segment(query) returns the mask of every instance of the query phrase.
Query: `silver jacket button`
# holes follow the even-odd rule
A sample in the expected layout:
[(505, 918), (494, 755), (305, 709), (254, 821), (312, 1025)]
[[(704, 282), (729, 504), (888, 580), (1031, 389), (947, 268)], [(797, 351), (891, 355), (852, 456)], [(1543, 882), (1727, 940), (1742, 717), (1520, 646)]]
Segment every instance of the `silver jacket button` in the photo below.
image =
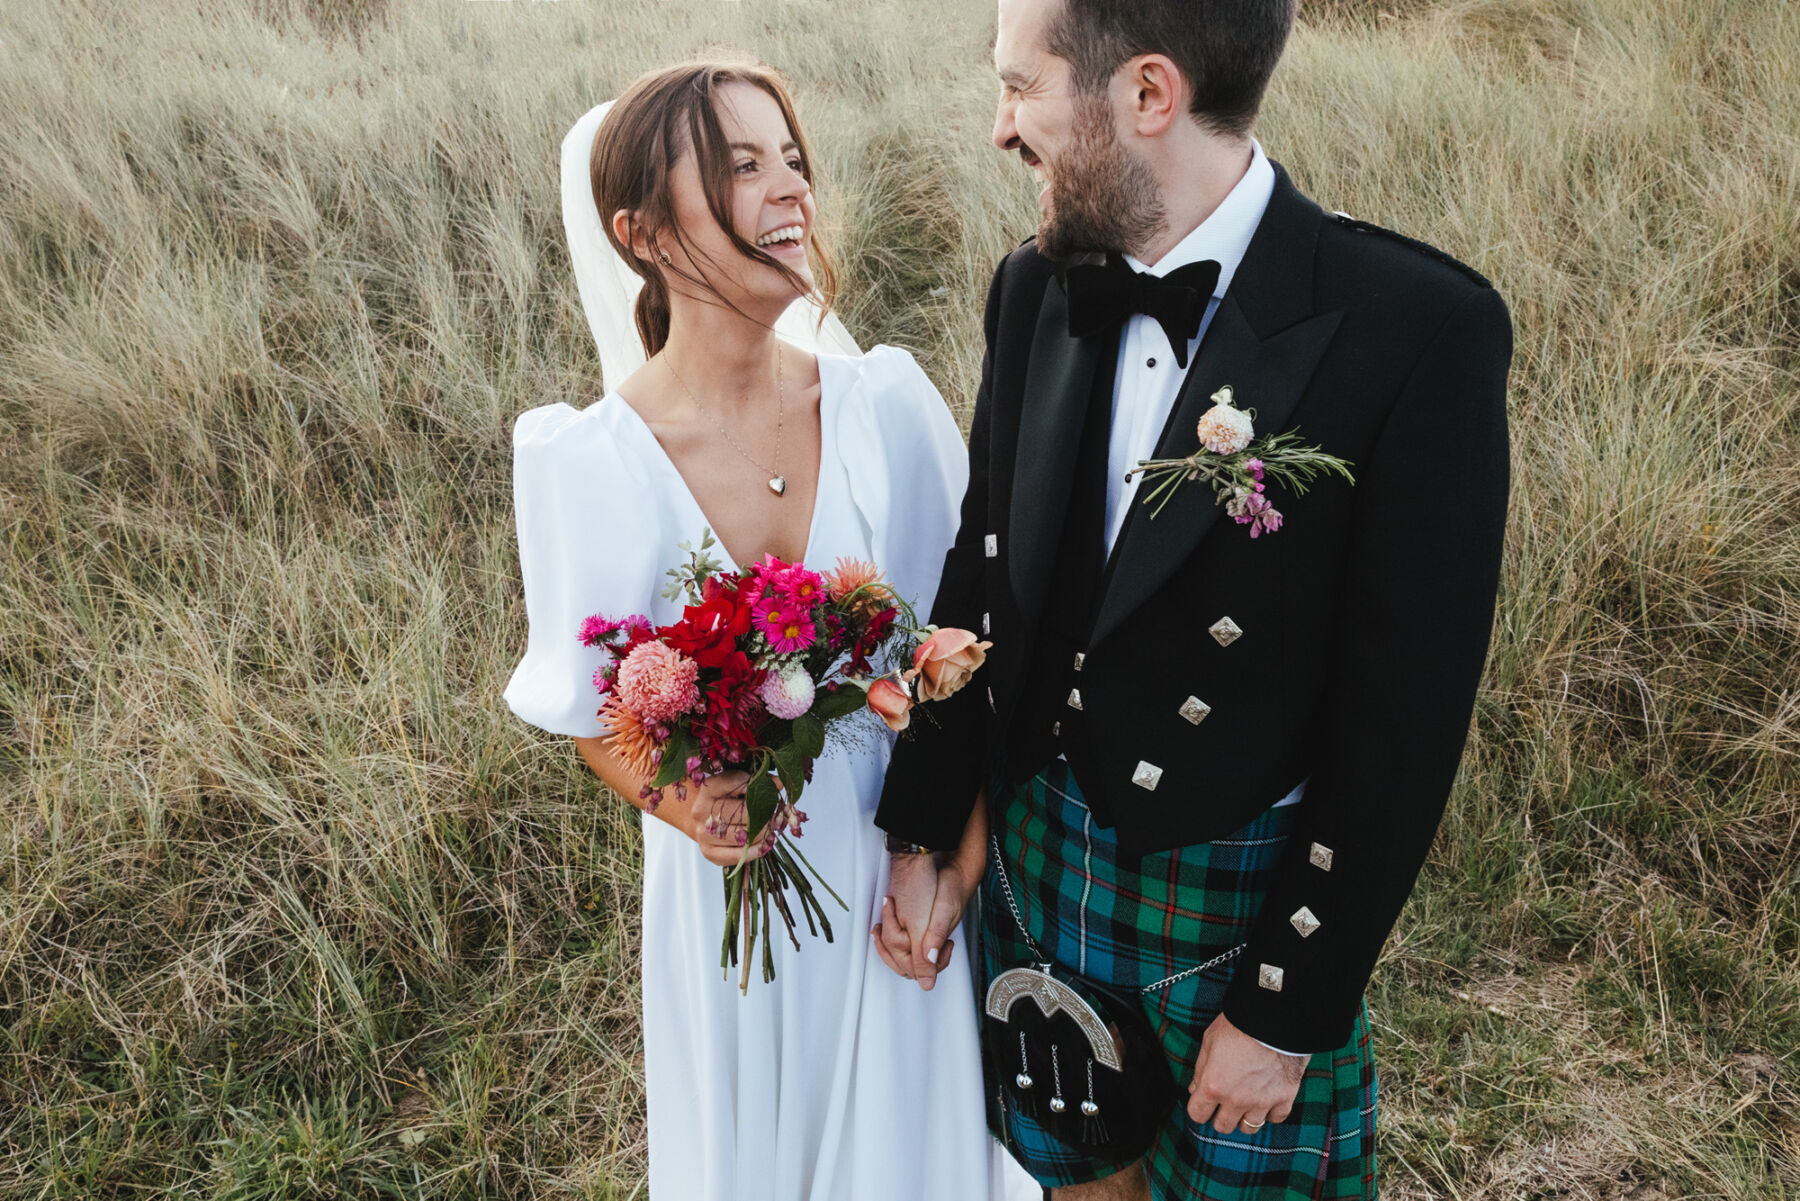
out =
[(1133, 783), (1149, 791), (1155, 790), (1163, 773), (1163, 769), (1146, 761), (1140, 761), (1135, 770), (1132, 777)]
[(1312, 865), (1324, 871), (1332, 870), (1334, 855), (1333, 850), (1317, 842), (1313, 842), (1310, 847), (1309, 860)]
[(1221, 647), (1228, 647), (1241, 636), (1244, 631), (1228, 616), (1222, 617), (1209, 628), (1209, 632)]
[(998, 542), (997, 535), (989, 533), (985, 536), (984, 545), (986, 557), (991, 558), (997, 557), (998, 553)]
[(1067, 699), (1068, 706), (1077, 710), (1082, 710), (1082, 702), (1079, 689), (1071, 689)]
[(1290, 917), (1290, 922), (1303, 939), (1308, 937), (1320, 928), (1321, 923), (1308, 907), (1303, 906)]
[(1284, 975), (1284, 970), (1279, 967), (1264, 963), (1259, 966), (1258, 983), (1262, 988), (1276, 992), (1282, 991)]
[(1197, 697), (1189, 696), (1183, 703), (1178, 711), (1180, 716), (1194, 725), (1200, 724), (1212, 711), (1211, 707)]

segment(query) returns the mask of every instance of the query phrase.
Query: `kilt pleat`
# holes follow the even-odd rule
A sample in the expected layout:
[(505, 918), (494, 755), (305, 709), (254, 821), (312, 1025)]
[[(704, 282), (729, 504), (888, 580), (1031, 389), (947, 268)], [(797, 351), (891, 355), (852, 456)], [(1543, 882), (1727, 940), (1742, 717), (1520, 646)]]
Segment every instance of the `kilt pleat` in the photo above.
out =
[[(1300, 806), (1273, 807), (1224, 839), (1143, 857), (1135, 869), (1120, 867), (1113, 831), (1097, 826), (1065, 764), (1059, 761), (1000, 799), (995, 835), (1001, 862), (990, 864), (979, 892), (982, 990), (997, 972), (1034, 959), (1000, 885), (1000, 867), (1007, 873), (1020, 917), (1036, 946), (1062, 967), (1123, 991), (1138, 992), (1244, 943), (1279, 864)], [(1144, 1162), (1156, 1201), (1317, 1201), (1374, 1198), (1376, 1082), (1366, 1012), (1343, 1047), (1311, 1056), (1289, 1120), (1256, 1131), (1221, 1135), (1188, 1119), (1184, 1107), (1173, 1107)], [(1206, 1026), (1218, 1015), (1238, 959), (1139, 994), (1177, 1082), (1190, 1080)], [(1102, 1179), (1128, 1166), (1060, 1142), (1029, 1118), (1011, 1110), (997, 1084), (1001, 1065), (989, 1065), (989, 1122), (994, 1132), (1045, 1188)]]

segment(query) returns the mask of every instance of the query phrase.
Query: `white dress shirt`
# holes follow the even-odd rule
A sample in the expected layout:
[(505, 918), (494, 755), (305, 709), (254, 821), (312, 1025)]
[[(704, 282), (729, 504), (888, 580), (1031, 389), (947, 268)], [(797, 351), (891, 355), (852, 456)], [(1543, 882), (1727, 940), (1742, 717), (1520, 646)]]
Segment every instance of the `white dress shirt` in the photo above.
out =
[[(1179, 367), (1164, 327), (1152, 317), (1135, 313), (1124, 323), (1114, 381), (1107, 478), (1105, 529), (1106, 549), (1110, 556), (1142, 477), (1125, 478), (1127, 472), (1152, 455), (1187, 374)], [(1184, 266), (1209, 259), (1219, 262), (1220, 275), (1196, 336), (1185, 349), (1188, 366), (1192, 367), (1201, 341), (1244, 256), (1273, 193), (1276, 175), (1259, 142), (1252, 138), (1252, 157), (1245, 173), (1214, 211), (1157, 262), (1148, 265), (1127, 254), (1124, 259), (1133, 270), (1161, 278)], [(1302, 799), (1304, 781), (1275, 806), (1291, 805)], [(1297, 1055), (1263, 1042), (1269, 1049)]]
[[(1187, 373), (1178, 365), (1164, 327), (1153, 317), (1135, 313), (1123, 325), (1114, 385), (1107, 481), (1105, 539), (1110, 554), (1142, 477), (1123, 478), (1139, 461), (1150, 458)], [(1184, 266), (1209, 259), (1219, 262), (1220, 275), (1196, 336), (1186, 349), (1186, 362), (1192, 367), (1196, 350), (1242, 260), (1272, 194), (1276, 176), (1260, 144), (1252, 138), (1252, 158), (1245, 173), (1216, 209), (1155, 264), (1145, 264), (1127, 254), (1124, 261), (1135, 271), (1161, 278)]]

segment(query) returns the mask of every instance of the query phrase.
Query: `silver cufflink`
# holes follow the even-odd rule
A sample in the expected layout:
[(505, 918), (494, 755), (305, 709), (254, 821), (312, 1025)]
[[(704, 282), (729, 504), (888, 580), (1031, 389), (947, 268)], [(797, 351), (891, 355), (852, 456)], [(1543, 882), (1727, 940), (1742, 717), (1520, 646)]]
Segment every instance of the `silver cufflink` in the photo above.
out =
[(1163, 773), (1163, 769), (1145, 761), (1140, 761), (1135, 770), (1132, 777), (1133, 783), (1150, 791), (1155, 790)]
[(990, 633), (990, 614), (983, 613), (981, 625), (983, 634), (986, 635)]
[(1290, 917), (1290, 923), (1298, 932), (1302, 938), (1308, 937), (1320, 927), (1321, 923), (1308, 907), (1303, 906)]
[(1221, 647), (1228, 647), (1242, 635), (1243, 631), (1229, 616), (1222, 617), (1209, 628), (1209, 632)]
[(997, 535), (989, 533), (985, 537), (984, 543), (986, 557), (992, 558), (997, 557), (998, 551), (998, 542)]
[(1073, 667), (1076, 672), (1082, 670), (1085, 659), (1085, 654), (1078, 652), (1074, 656), (1073, 663)]
[(1312, 842), (1309, 854), (1309, 860), (1312, 865), (1328, 872), (1332, 869), (1334, 853), (1331, 849), (1317, 842)]
[(1082, 701), (1079, 689), (1071, 689), (1067, 699), (1068, 706), (1077, 710), (1082, 710)]
[(1200, 724), (1211, 712), (1211, 707), (1196, 697), (1190, 696), (1183, 703), (1178, 711), (1180, 716), (1194, 725)]
[(1061, 729), (1061, 725), (1060, 721), (1055, 721), (1052, 728), (1053, 736), (1060, 736)]
[(1284, 975), (1284, 970), (1279, 967), (1264, 963), (1259, 966), (1258, 982), (1261, 987), (1268, 990), (1278, 992), (1282, 991)]

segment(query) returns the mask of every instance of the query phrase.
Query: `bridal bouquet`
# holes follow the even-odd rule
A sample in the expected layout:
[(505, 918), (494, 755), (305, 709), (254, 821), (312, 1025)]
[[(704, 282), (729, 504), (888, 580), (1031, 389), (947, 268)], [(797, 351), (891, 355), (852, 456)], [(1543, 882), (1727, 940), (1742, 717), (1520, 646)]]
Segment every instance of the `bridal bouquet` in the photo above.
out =
[(1143, 460), (1126, 477), (1142, 473), (1147, 481), (1154, 480), (1142, 502), (1154, 506), (1151, 517), (1158, 516), (1180, 483), (1205, 480), (1237, 525), (1248, 525), (1251, 539), (1280, 530), (1284, 518), (1266, 496), (1266, 481), (1273, 478), (1302, 495), (1311, 480), (1321, 474), (1338, 474), (1354, 485), (1350, 462), (1325, 453), (1317, 446), (1301, 446), (1296, 431), (1255, 437), (1253, 411), (1236, 408), (1234, 389), (1227, 384), (1208, 397), (1215, 403), (1198, 422), (1199, 449), (1185, 459)]
[(748, 771), (746, 827), (736, 833), (744, 855), (724, 875), (726, 915), (720, 970), (741, 963), (740, 989), (746, 992), (760, 936), (764, 982), (774, 980), (770, 914), (779, 919), (798, 951), (796, 908), (812, 935), (832, 939), (831, 925), (813, 883), (847, 907), (797, 848), (807, 815), (797, 807), (830, 731), (871, 711), (895, 731), (906, 729), (914, 699), (939, 700), (958, 691), (981, 665), (990, 646), (967, 631), (921, 626), (912, 608), (872, 564), (841, 559), (828, 575), (769, 556), (741, 573), (730, 573), (708, 553), (717, 543), (707, 529), (698, 550), (681, 543), (688, 561), (672, 570), (665, 598), (687, 600), (681, 620), (656, 628), (644, 617), (588, 617), (578, 633), (583, 644), (604, 648), (608, 656), (594, 676), (607, 743), (626, 765), (649, 780), (639, 797), (651, 812), (671, 785), (678, 800), (687, 800), (687, 784), (731, 769)]

